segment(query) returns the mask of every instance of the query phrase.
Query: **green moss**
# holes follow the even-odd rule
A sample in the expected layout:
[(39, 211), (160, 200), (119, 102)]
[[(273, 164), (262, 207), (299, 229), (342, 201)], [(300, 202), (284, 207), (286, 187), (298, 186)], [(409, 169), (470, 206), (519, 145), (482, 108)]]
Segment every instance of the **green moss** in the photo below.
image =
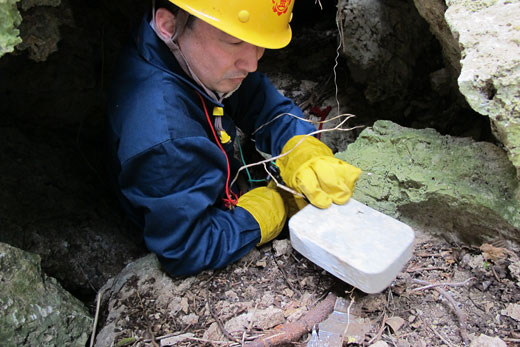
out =
[(438, 230), (455, 231), (467, 234), (463, 238), (472, 239), (477, 230), (490, 237), (502, 233), (511, 233), (513, 238), (520, 238), (520, 235), (514, 236), (514, 230), (520, 229), (520, 202), (516, 199), (515, 192), (519, 189), (515, 169), (502, 149), (490, 143), (476, 142), (468, 138), (458, 138), (441, 135), (432, 129), (420, 130), (405, 128), (388, 121), (377, 121), (374, 126), (363, 131), (355, 142), (337, 156), (363, 169), (363, 173), (356, 186), (354, 198), (384, 213), (409, 222), (420, 221), (420, 224), (433, 226)]
[(16, 2), (19, 0), (0, 0), (0, 57), (7, 53), (12, 52), (15, 46), (21, 42), (23, 42), (19, 36), (19, 31), (16, 27), (21, 23), (22, 19), (21, 16), (16, 6)]

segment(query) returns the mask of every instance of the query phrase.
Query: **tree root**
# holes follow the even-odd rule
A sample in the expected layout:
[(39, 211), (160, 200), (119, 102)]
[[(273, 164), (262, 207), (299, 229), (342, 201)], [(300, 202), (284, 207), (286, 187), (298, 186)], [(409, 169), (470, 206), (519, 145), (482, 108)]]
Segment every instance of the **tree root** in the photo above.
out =
[(329, 293), (327, 297), (296, 322), (282, 324), (274, 328), (274, 333), (267, 336), (263, 336), (249, 343), (244, 345), (248, 347), (262, 347), (277, 346), (289, 343), (295, 341), (305, 334), (311, 331), (314, 326), (324, 320), (333, 312), (336, 299), (336, 295)]

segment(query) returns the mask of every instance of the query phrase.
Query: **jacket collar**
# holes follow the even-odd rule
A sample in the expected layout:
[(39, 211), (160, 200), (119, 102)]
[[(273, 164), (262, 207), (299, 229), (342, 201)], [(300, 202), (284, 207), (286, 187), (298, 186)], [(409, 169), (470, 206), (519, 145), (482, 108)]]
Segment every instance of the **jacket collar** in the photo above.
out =
[(139, 54), (144, 59), (149, 63), (181, 80), (188, 85), (188, 87), (193, 89), (205, 97), (209, 101), (222, 107), (222, 104), (208, 95), (196, 82), (185, 73), (167, 46), (156, 34), (150, 26), (151, 14), (147, 13), (143, 18), (140, 25), (136, 30), (133, 38)]

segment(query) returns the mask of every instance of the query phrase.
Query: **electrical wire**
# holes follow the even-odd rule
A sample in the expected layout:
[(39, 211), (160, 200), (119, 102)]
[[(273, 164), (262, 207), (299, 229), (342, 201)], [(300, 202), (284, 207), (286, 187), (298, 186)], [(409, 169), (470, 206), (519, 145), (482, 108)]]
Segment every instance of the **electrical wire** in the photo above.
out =
[[(324, 122), (324, 123), (341, 117), (346, 117), (339, 124), (332, 128), (319, 130), (304, 135), (295, 145), (292, 149), (284, 153), (258, 162), (245, 165), (239, 168), (236, 174), (231, 182), (232, 186), (236, 181), (241, 171), (257, 165), (263, 165), (269, 175), (275, 182), (279, 188), (286, 190), (294, 194), (299, 196), (304, 197), (303, 195), (295, 191), (288, 187), (284, 186), (278, 182), (274, 178), (267, 169), (265, 164), (269, 162), (274, 161), (287, 155), (290, 153), (306, 139), (307, 137), (326, 132), (335, 131), (352, 131), (352, 130), (364, 127), (365, 126), (356, 126), (349, 128), (341, 128), (349, 119), (356, 116), (350, 114), (342, 114)], [(258, 128), (255, 132), (266, 125), (270, 123), (276, 119), (284, 115), (289, 115), (301, 119), (305, 121), (313, 122), (289, 113), (283, 113), (273, 118), (271, 121), (270, 121), (263, 125)]]
[[(231, 173), (229, 160), (228, 156), (226, 152), (222, 146), (218, 137), (217, 136), (209, 115), (204, 99), (200, 93), (196, 92), (200, 99), (202, 104), (205, 115), (216, 142), (218, 146), (224, 155), (226, 160), (227, 170), (227, 175), (225, 188), (226, 198), (224, 198), (225, 205), (229, 208), (233, 208), (237, 204), (238, 200), (238, 196), (231, 190), (230, 191), (230, 186), (229, 182)], [(234, 185), (234, 180), (233, 182), (231, 185)]]
[(309, 123), (316, 124), (324, 124), (342, 117), (350, 117), (347, 119), (349, 119), (356, 116), (349, 114), (340, 114), (332, 118), (326, 120), (320, 121), (316, 121), (305, 118), (289, 113), (285, 112), (287, 113), (283, 113), (279, 114), (267, 122), (263, 124), (256, 129), (252, 132), (252, 135), (256, 134), (259, 130), (275, 121), (279, 118), (283, 116), (290, 116)]
[[(266, 182), (266, 180), (264, 179), (253, 179), (250, 173), (248, 168), (246, 166), (245, 170), (248, 177), (248, 181), (251, 189), (253, 188), (253, 183), (259, 183)], [(247, 164), (244, 157), (240, 141), (240, 139), (237, 139), (237, 143), (241, 159), (242, 163), (244, 166), (247, 165)]]

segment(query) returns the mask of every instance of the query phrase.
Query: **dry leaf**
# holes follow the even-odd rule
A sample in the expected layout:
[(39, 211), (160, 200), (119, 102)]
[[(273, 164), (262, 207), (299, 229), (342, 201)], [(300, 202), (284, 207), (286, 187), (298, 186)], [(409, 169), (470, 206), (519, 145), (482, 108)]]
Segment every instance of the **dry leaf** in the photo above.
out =
[(394, 333), (395, 333), (404, 325), (405, 321), (403, 318), (396, 316), (392, 316), (394, 317), (391, 317), (386, 320), (386, 324), (390, 326)]
[(173, 336), (161, 339), (160, 341), (160, 345), (161, 347), (168, 346), (173, 346), (181, 342), (194, 337), (194, 333), (185, 333), (185, 334)]
[(188, 314), (189, 310), (189, 306), (188, 299), (185, 297), (184, 296), (181, 300), (180, 304), (182, 311), (186, 314)]
[(265, 256), (264, 258), (256, 262), (256, 266), (261, 268), (265, 268), (267, 266), (267, 262)]
[(371, 327), (371, 321), (366, 318), (356, 318), (355, 320), (351, 321), (349, 325), (347, 326), (347, 330), (344, 335), (343, 341), (349, 343), (354, 343), (361, 344), (365, 339), (366, 334), (370, 331)]
[(287, 288), (283, 290), (283, 294), (288, 297), (290, 298), (294, 295), (294, 291), (288, 288)]
[(512, 318), (517, 321), (520, 321), (520, 304), (516, 304), (510, 303), (506, 308), (506, 309), (501, 311), (502, 316), (503, 315), (506, 315)]
[(502, 248), (497, 247), (490, 245), (492, 244), (485, 243), (480, 246), (480, 250), (483, 252), (482, 254), (486, 260), (495, 260), (500, 259), (505, 257), (505, 250)]

